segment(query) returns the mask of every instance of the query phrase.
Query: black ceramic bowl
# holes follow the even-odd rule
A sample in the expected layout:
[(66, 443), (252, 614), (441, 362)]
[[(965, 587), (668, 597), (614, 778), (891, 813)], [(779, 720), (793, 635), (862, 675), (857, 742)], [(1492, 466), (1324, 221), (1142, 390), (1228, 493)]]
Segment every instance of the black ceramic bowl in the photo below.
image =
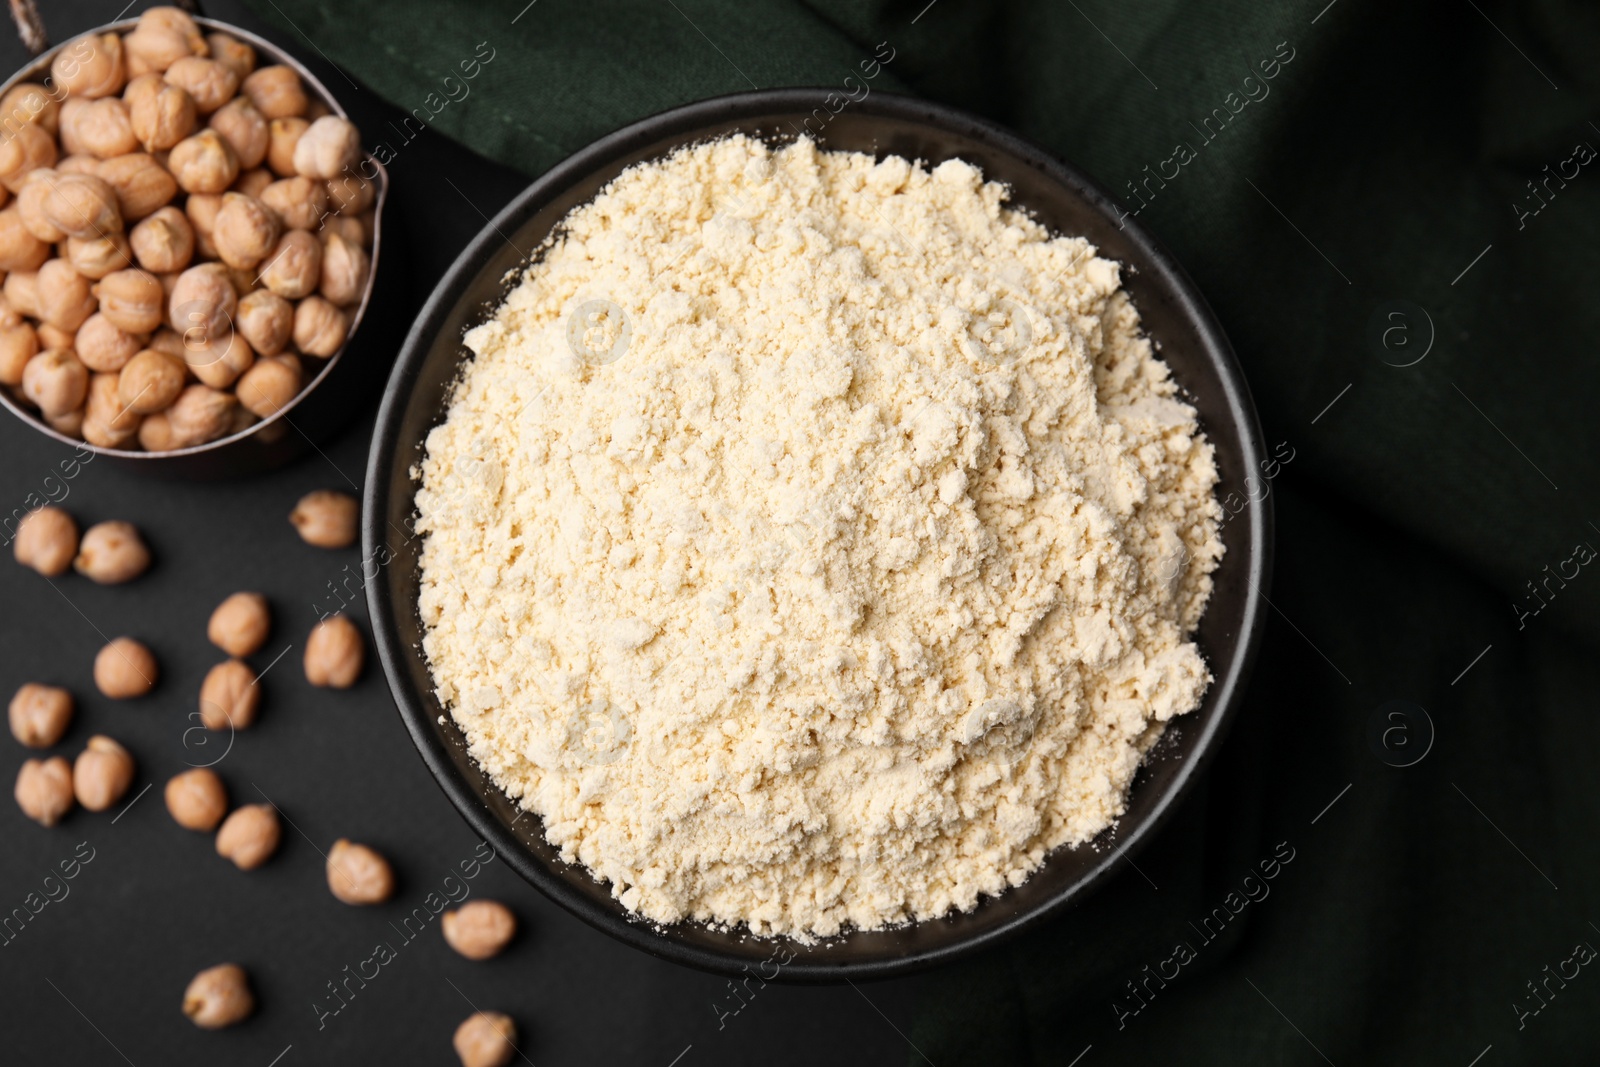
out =
[[(535, 816), (526, 816), (468, 756), (462, 733), (436, 698), (420, 644), (424, 629), (417, 610), (420, 539), (412, 536), (415, 486), (407, 471), (422, 459), (426, 435), (443, 417), (451, 386), (468, 351), (461, 343), (462, 332), (489, 316), (508, 288), (508, 273), (520, 270), (558, 222), (628, 166), (733, 131), (785, 139), (823, 114), (821, 90), (773, 90), (717, 98), (658, 114), (601, 139), (541, 176), (482, 231), (443, 278), (411, 329), (381, 407), (368, 469), (363, 534), (366, 558), (382, 570), (367, 586), (375, 641), (402, 717), (427, 765), (468, 822), (521, 875), (576, 915), (628, 944), (679, 963), (731, 975), (770, 959), (774, 943), (689, 922), (663, 927), (636, 919), (582, 868), (561, 863)], [(1220, 497), (1258, 485), (1263, 455), (1260, 430), (1245, 382), (1221, 329), (1185, 272), (1130, 218), (1120, 228), (1115, 203), (1081, 173), (995, 125), (957, 110), (906, 98), (875, 94), (829, 118), (814, 135), (825, 148), (900, 155), (932, 163), (959, 156), (1012, 187), (1014, 199), (1053, 231), (1084, 236), (1126, 267), (1124, 281), (1150, 334), (1201, 417), (1221, 470)], [(1171, 723), (1156, 756), (1138, 771), (1123, 819), (1088, 846), (1057, 849), (1025, 884), (983, 902), (972, 912), (887, 930), (847, 933), (810, 946), (782, 942), (795, 958), (781, 969), (782, 980), (817, 981), (890, 976), (950, 960), (1019, 933), (1062, 909), (1110, 876), (1165, 821), (1216, 747), (1240, 695), (1259, 637), (1271, 561), (1271, 498), (1247, 506), (1223, 527), (1227, 550), (1197, 639), (1216, 678), (1201, 708)]]

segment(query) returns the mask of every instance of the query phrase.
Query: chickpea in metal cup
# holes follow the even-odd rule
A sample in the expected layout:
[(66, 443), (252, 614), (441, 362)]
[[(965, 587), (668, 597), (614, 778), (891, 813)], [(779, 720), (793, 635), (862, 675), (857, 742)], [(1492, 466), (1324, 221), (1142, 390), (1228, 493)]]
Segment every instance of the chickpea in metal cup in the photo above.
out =
[[(313, 96), (292, 68), (259, 64), (254, 48), (223, 32), (205, 34), (189, 14), (169, 6), (147, 9), (129, 32), (87, 35), (62, 46), (45, 84), (21, 83), (6, 94), (7, 134), (0, 146), (0, 260), (6, 299), (0, 311), (0, 387), (55, 430), (99, 447), (160, 452), (198, 446), (247, 429), (292, 402), (343, 344), (370, 277), (370, 209), (376, 193), (356, 127)], [(41, 570), (57, 567), (54, 557), (34, 555)], [(164, 331), (177, 340), (176, 350), (156, 336)]]

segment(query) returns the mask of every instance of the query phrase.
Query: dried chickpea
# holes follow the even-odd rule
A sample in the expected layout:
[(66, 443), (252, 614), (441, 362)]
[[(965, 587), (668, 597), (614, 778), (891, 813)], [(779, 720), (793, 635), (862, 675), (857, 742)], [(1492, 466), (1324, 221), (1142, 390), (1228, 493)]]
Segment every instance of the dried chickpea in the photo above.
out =
[(25, 321), (16, 325), (0, 327), (0, 385), (20, 386), (27, 362), (39, 351), (39, 341), (34, 327)]
[(476, 960), (488, 959), (500, 953), (515, 934), (517, 925), (515, 916), (504, 904), (489, 900), (476, 900), (468, 903), (457, 909), (444, 912), (441, 919), (443, 935), (450, 947), (465, 958)]
[(70, 332), (46, 323), (41, 323), (35, 328), (42, 348), (47, 349), (73, 349), (75, 338), (75, 332)]
[(58, 432), (70, 437), (77, 438), (83, 438), (82, 428), (85, 418), (85, 410), (81, 407), (61, 416), (45, 416), (46, 423)]
[(172, 356), (181, 362), (184, 350), (182, 336), (169, 327), (162, 326), (151, 336), (149, 347), (154, 350), (165, 353)]
[(292, 177), (297, 173), (294, 167), (294, 154), (299, 141), (311, 124), (301, 117), (273, 118), (269, 124), (269, 146), (265, 160), (270, 170), (281, 177)]
[(97, 312), (84, 321), (76, 333), (74, 348), (79, 360), (93, 372), (107, 373), (121, 370), (143, 347), (144, 336), (126, 332), (116, 326), (102, 313)]
[(164, 452), (188, 446), (179, 440), (166, 413), (163, 411), (147, 415), (141, 423), (137, 438), (142, 449), (149, 452)]
[(322, 230), (324, 243), (333, 235), (337, 235), (354, 245), (365, 248), (370, 242), (360, 218), (346, 214), (331, 214), (323, 220)]
[(354, 543), (358, 534), (359, 502), (350, 494), (333, 490), (316, 490), (300, 498), (288, 519), (304, 541), (317, 547), (333, 549), (347, 547)]
[(300, 392), (300, 372), (280, 359), (258, 359), (235, 383), (235, 393), (244, 409), (261, 418), (269, 417), (285, 407)]
[(199, 709), (202, 725), (211, 730), (221, 730), (227, 728), (244, 729), (252, 725), (258, 713), (261, 694), (256, 675), (249, 665), (238, 659), (230, 659), (214, 666), (207, 674), (202, 684), (199, 697)]
[(270, 804), (252, 804), (238, 808), (228, 815), (218, 831), (216, 839), (216, 849), (219, 855), (232, 861), (239, 870), (252, 870), (264, 863), (276, 850), (280, 842), (281, 830), (276, 811)]
[(78, 551), (79, 532), (76, 524), (70, 515), (60, 508), (45, 506), (28, 513), (19, 524), (14, 541), (14, 554), (17, 562), (47, 577), (54, 577), (66, 572)]
[(91, 155), (85, 153), (81, 154), (63, 156), (58, 162), (55, 169), (62, 174), (77, 173), (96, 175), (102, 161)]
[(198, 56), (190, 56), (176, 60), (164, 73), (164, 80), (185, 90), (195, 102), (197, 113), (207, 115), (216, 111), (233, 98), (239, 87), (239, 78), (230, 68), (212, 59)]
[(10, 192), (17, 193), (28, 174), (36, 169), (53, 167), (59, 157), (56, 142), (41, 126), (28, 122), (0, 140), (0, 181)]
[(185, 27), (180, 24), (150, 18), (150, 12), (146, 12), (135, 29), (124, 37), (124, 47), (130, 66), (137, 62), (146, 71), (163, 72), (180, 58), (205, 54), (206, 46), (196, 25)]
[[(47, 219), (44, 210), (45, 199), (53, 194), (53, 184), (62, 172), (51, 168), (39, 168), (29, 173), (28, 178), (18, 192), (15, 205), (5, 211), (15, 210), (27, 231), (44, 244), (53, 244), (64, 240), (66, 235)], [(7, 248), (7, 241), (0, 238), (0, 248)]]
[(258, 289), (239, 299), (236, 314), (236, 326), (258, 355), (265, 357), (276, 355), (283, 351), (292, 333), (294, 321), (294, 307), (288, 301), (267, 289)]
[(85, 440), (99, 447), (119, 449), (126, 448), (136, 439), (141, 416), (127, 409), (119, 397), (119, 373), (105, 373), (92, 375), (79, 431)]
[(82, 405), (87, 397), (90, 373), (69, 349), (48, 349), (34, 356), (24, 368), (22, 386), (23, 395), (48, 416), (62, 416)]
[(80, 96), (70, 96), (61, 105), (59, 113), (58, 132), (61, 153), (67, 156), (87, 155), (87, 150), (76, 135), (76, 119), (91, 100)]
[(145, 348), (136, 354), (122, 369), (118, 381), (118, 399), (128, 410), (144, 416), (169, 408), (183, 390), (186, 379), (184, 362), (164, 352)]
[(344, 689), (352, 686), (361, 674), (364, 658), (364, 649), (361, 635), (356, 625), (345, 616), (335, 614), (314, 625), (310, 634), (304, 656), (304, 669), (308, 681), (315, 686)]
[(14, 790), (14, 795), (19, 807), (27, 817), (45, 827), (53, 826), (73, 808), (74, 798), (71, 767), (63, 756), (56, 756), (46, 759), (30, 759), (24, 762), (19, 771)]
[(93, 673), (96, 686), (104, 696), (113, 699), (133, 699), (147, 694), (155, 685), (159, 675), (158, 665), (153, 655), (145, 645), (131, 638), (118, 637), (102, 648), (95, 658)]
[(178, 207), (168, 206), (157, 210), (134, 226), (129, 236), (130, 247), (142, 268), (157, 273), (170, 273), (180, 271), (189, 265), (194, 253), (195, 238), (193, 229), (186, 215)]
[(146, 72), (131, 77), (122, 92), (121, 99), (131, 112), (139, 103), (153, 99), (167, 84), (159, 72)]
[(46, 324), (74, 333), (97, 308), (91, 280), (77, 273), (67, 260), (58, 258), (46, 261), (37, 271), (37, 291), (35, 299), (39, 316)]
[(162, 82), (154, 92), (140, 95), (136, 100), (130, 102), (130, 124), (134, 134), (147, 151), (170, 150), (194, 132), (197, 122), (197, 111), (193, 99), (182, 88)]
[(329, 206), (332, 211), (356, 215), (372, 207), (376, 198), (376, 187), (373, 182), (347, 171), (325, 183)]
[(238, 299), (225, 266), (219, 263), (203, 263), (188, 268), (178, 275), (169, 299), (169, 324), (184, 337), (186, 348), (199, 339), (224, 337), (232, 332)]
[(217, 254), (212, 238), (212, 234), (215, 218), (221, 207), (221, 194), (196, 194), (189, 196), (185, 204), (185, 212), (194, 233), (197, 253), (206, 258), (216, 258)]
[(230, 435), (240, 433), (254, 425), (260, 421), (259, 417), (241, 406), (236, 407), (227, 432)]
[(228, 802), (226, 789), (219, 776), (209, 768), (196, 768), (176, 775), (169, 780), (164, 789), (165, 804), (173, 819), (183, 828), (200, 832), (210, 832), (220, 823), (227, 811)]
[(304, 354), (324, 358), (332, 356), (344, 342), (348, 329), (348, 320), (345, 314), (330, 302), (320, 297), (313, 296), (300, 301), (296, 308), (293, 337), (296, 347)]
[(129, 269), (110, 273), (102, 278), (93, 290), (100, 303), (100, 312), (114, 325), (127, 332), (135, 334), (147, 334), (161, 326), (165, 318), (165, 302), (161, 283), (155, 275), (141, 269)]
[(270, 608), (265, 598), (259, 593), (239, 592), (229, 596), (215, 609), (208, 622), (207, 636), (210, 641), (233, 657), (242, 658), (253, 654), (262, 647), (270, 630)]
[(47, 748), (56, 744), (67, 731), (74, 713), (74, 703), (71, 695), (66, 689), (28, 682), (19, 688), (9, 704), (9, 724), (14, 737), (23, 745), (32, 748)]
[(147, 570), (151, 559), (149, 551), (136, 528), (130, 523), (116, 520), (98, 523), (84, 532), (74, 564), (75, 569), (99, 584), (119, 584), (133, 579)]
[(129, 238), (121, 232), (114, 232), (104, 237), (91, 239), (67, 238), (65, 242), (68, 261), (78, 273), (92, 280), (97, 280), (114, 271), (131, 268), (135, 265)]
[(300, 176), (274, 182), (263, 189), (259, 198), (280, 217), (287, 228), (299, 230), (314, 230), (327, 213), (326, 187), (322, 184)]
[(260, 193), (277, 179), (270, 170), (260, 167), (241, 174), (230, 190), (259, 199)]
[(290, 68), (279, 64), (258, 69), (246, 77), (241, 84), (241, 91), (262, 114), (270, 120), (304, 115), (309, 99), (297, 74)]
[[(0, 291), (9, 306), (19, 313), (38, 318), (37, 297), (37, 272), (31, 271), (15, 270), (7, 273)], [(50, 347), (45, 344), (41, 335), (41, 347)]]
[(223, 436), (229, 429), (238, 402), (234, 396), (202, 384), (193, 384), (184, 389), (172, 406), (164, 413), (169, 421), (176, 447), (188, 447), (209, 442)]
[(285, 299), (297, 300), (314, 292), (320, 278), (323, 250), (321, 244), (310, 232), (294, 228), (282, 234), (260, 273), (260, 280), (269, 289)]
[(86, 36), (61, 49), (53, 60), (51, 70), (54, 83), (72, 96), (93, 99), (119, 93), (125, 82), (125, 61), (121, 37), (116, 33), (106, 33), (98, 36)]
[(453, 1046), (464, 1067), (506, 1067), (517, 1052), (515, 1045), (517, 1030), (514, 1022), (509, 1016), (499, 1012), (477, 1011), (459, 1025), (453, 1037)]
[(252, 47), (227, 34), (213, 32), (206, 37), (213, 58), (231, 69), (241, 82), (254, 71), (256, 64), (256, 53)]
[(78, 804), (87, 810), (98, 812), (107, 810), (121, 799), (132, 783), (135, 771), (134, 760), (125, 747), (107, 736), (96, 735), (87, 740), (86, 748), (75, 760), (73, 770), (73, 787)]
[(134, 151), (140, 143), (133, 130), (127, 105), (118, 97), (107, 97), (90, 102), (77, 118), (76, 134), (89, 153), (103, 160)]
[(246, 341), (237, 331), (230, 330), (221, 336), (201, 336), (193, 330), (185, 336), (185, 362), (188, 369), (198, 380), (214, 389), (227, 389), (255, 362), (255, 355)]
[(177, 193), (178, 185), (173, 176), (149, 154), (132, 152), (101, 163), (96, 173), (114, 189), (120, 215), (128, 224), (142, 219), (170, 202)]
[(324, 244), (320, 289), (321, 295), (334, 304), (343, 307), (358, 303), (365, 292), (371, 259), (359, 245), (352, 244), (336, 234), (330, 234)]
[(50, 246), (27, 227), (20, 205), (12, 205), (0, 210), (0, 270), (30, 272), (36, 271), (50, 256)]
[(44, 86), (30, 82), (16, 85), (0, 98), (0, 114), (11, 126), (23, 121), (38, 124), (54, 138), (58, 131), (59, 101)]
[(167, 165), (179, 186), (189, 193), (217, 194), (227, 189), (239, 174), (239, 162), (230, 144), (214, 130), (208, 128), (200, 131), (182, 141), (171, 150)]
[(314, 120), (295, 145), (293, 160), (295, 172), (303, 176), (326, 180), (338, 177), (348, 167), (353, 166), (361, 159), (360, 131), (348, 120), (332, 114)]
[(238, 97), (228, 102), (211, 116), (209, 126), (223, 136), (234, 150), (242, 169), (249, 170), (260, 166), (266, 156), (270, 141), (268, 122), (246, 98)]
[(254, 1012), (255, 1004), (246, 972), (238, 965), (229, 963), (216, 966), (198, 973), (186, 988), (183, 998), (183, 1012), (196, 1025), (204, 1029), (220, 1029), (242, 1022)]
[(326, 857), (326, 873), (329, 887), (335, 898), (347, 904), (360, 905), (380, 903), (389, 898), (394, 888), (393, 873), (386, 859), (370, 847), (341, 838), (334, 843)]
[(89, 238), (98, 237), (123, 228), (115, 189), (103, 179), (95, 175), (79, 173), (59, 173), (49, 184), (49, 192), (42, 197), (41, 210), (48, 223), (68, 236)]
[(281, 227), (278, 215), (260, 201), (247, 195), (231, 192), (225, 193), (214, 223), (212, 239), (223, 262), (236, 269), (248, 270), (257, 266), (276, 246)]

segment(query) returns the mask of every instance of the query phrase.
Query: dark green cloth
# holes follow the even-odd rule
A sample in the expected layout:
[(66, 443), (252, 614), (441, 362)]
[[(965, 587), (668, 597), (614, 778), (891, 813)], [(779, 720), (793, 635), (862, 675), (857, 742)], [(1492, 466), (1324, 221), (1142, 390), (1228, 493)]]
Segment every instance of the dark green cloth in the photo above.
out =
[[(1272, 442), (1287, 442), (1295, 457), (1273, 484), (1281, 522), (1273, 625), (1244, 711), (1207, 782), (1138, 866), (1047, 929), (939, 974), (907, 1055), (939, 1064), (1000, 1063), (1094, 1063), (1472, 1063), (1579, 1063), (1600, 1054), (1600, 983), (1573, 956), (1579, 942), (1600, 945), (1599, 805), (1591, 771), (1600, 756), (1592, 668), (1600, 640), (1600, 573), (1584, 559), (1600, 541), (1594, 494), (1600, 450), (1600, 300), (1600, 165), (1595, 164), (1600, 7), (1556, 0), (1375, 4), (1364, 0), (1006, 3), (653, 0), (625, 3), (473, 3), (412, 0), (257, 0), (259, 14), (297, 33), (402, 109), (531, 176), (625, 122), (679, 103), (756, 86), (839, 87), (887, 42), (894, 56), (870, 84), (968, 107), (1008, 124), (1096, 176), (1175, 252), (1210, 298), (1238, 350)], [(1386, 766), (1368, 738), (1375, 708), (1397, 698), (1425, 706), (1437, 731), (1431, 752), (1415, 767)], [(1232, 903), (1239, 912), (1209, 941), (1202, 920)], [(403, 152), (401, 133), (367, 132)], [(1396, 320), (1396, 299), (1421, 307)]]

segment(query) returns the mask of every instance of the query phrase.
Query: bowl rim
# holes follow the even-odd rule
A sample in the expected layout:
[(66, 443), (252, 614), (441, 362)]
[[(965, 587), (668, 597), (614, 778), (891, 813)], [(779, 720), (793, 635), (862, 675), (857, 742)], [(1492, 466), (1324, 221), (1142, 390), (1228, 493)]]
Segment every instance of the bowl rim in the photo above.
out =
[[(746, 91), (704, 99), (655, 113), (601, 137), (537, 177), (486, 224), (446, 270), (412, 324), (393, 367), (378, 411), (368, 462), (362, 512), (363, 559), (376, 560), (387, 547), (390, 480), (416, 442), (400, 440), (400, 426), (431, 345), (473, 281), (533, 204), (541, 206), (596, 170), (668, 136), (691, 143), (697, 130), (740, 120), (753, 127), (770, 125), (771, 116), (811, 111), (833, 89), (810, 87)], [(1244, 509), (1248, 526), (1241, 552), (1248, 582), (1231, 660), (1212, 686), (1217, 708), (1202, 726), (1186, 759), (1148, 813), (1086, 873), (1032, 908), (952, 943), (876, 959), (833, 963), (801, 956), (784, 965), (775, 981), (806, 983), (899, 977), (964, 957), (1012, 938), (1072, 906), (1113, 874), (1116, 859), (1135, 855), (1168, 822), (1212, 759), (1238, 708), (1260, 644), (1272, 569), (1274, 520), (1271, 494)], [(738, 977), (747, 960), (663, 936), (653, 922), (617, 915), (573, 889), (561, 874), (528, 852), (454, 766), (451, 752), (433, 730), (432, 693), (415, 692), (404, 665), (421, 650), (408, 647), (398, 633), (397, 608), (386, 581), (375, 575), (367, 579), (367, 603), (376, 649), (400, 716), (435, 781), (474, 831), (525, 880), (589, 925), (652, 956), (713, 973)], [(1264, 456), (1263, 435), (1247, 383), (1230, 344), (1204, 297), (1177, 260), (1086, 174), (994, 122), (958, 108), (899, 94), (876, 92), (849, 107), (974, 138), (1040, 172), (1122, 228), (1147, 257), (1158, 282), (1197, 329), (1205, 361), (1215, 373), (1223, 406), (1239, 437), (1243, 469), (1256, 470)]]
[[(11, 396), (10, 387), (0, 387), (0, 403), (29, 427), (75, 449), (124, 460), (152, 462), (183, 459), (211, 452), (247, 439), (279, 421), (301, 432), (287, 416), (323, 384), (352, 342), (369, 309), (375, 287), (382, 234), (382, 223), (390, 182), (386, 167), (371, 153), (363, 150), (364, 160), (376, 168), (372, 243), (369, 253), (368, 280), (361, 300), (354, 310), (344, 342), (323, 362), (316, 376), (306, 382), (292, 400), (271, 415), (237, 431), (199, 445), (159, 452), (104, 447), (61, 433)], [(205, 30), (235, 36), (280, 64), (289, 66), (334, 114), (348, 120), (348, 114), (338, 99), (314, 73), (286, 49), (240, 26), (204, 16), (190, 15)], [(62, 49), (86, 37), (131, 31), (139, 21), (137, 17), (116, 20), (77, 34), (44, 50), (0, 83), (0, 98), (20, 83), (48, 76), (51, 63)]]

